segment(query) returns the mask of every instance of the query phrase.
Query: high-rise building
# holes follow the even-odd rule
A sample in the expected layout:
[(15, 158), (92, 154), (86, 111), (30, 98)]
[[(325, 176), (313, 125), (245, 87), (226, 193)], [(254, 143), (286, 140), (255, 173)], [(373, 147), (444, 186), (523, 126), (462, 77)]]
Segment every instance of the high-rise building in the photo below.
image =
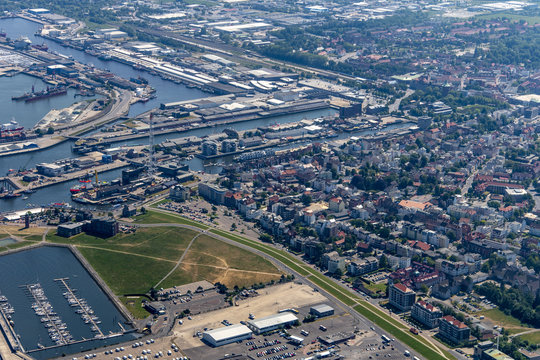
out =
[(411, 310), (414, 304), (415, 300), (415, 292), (411, 289), (404, 285), (399, 283), (395, 284), (391, 284), (389, 288), (389, 300), (390, 304), (402, 311), (406, 311)]

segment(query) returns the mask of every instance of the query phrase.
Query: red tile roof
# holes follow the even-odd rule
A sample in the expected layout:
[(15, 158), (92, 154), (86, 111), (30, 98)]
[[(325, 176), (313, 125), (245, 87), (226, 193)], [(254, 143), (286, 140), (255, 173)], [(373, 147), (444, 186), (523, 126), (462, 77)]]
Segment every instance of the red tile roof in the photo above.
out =
[(461, 329), (466, 328), (468, 327), (462, 322), (456, 319), (452, 316), (450, 315), (446, 315), (448, 316), (444, 316), (442, 319), (446, 321), (452, 325)]
[(423, 308), (430, 312), (438, 311), (439, 309), (433, 306), (433, 305), (422, 300), (418, 301), (418, 303), (422, 308)]
[(405, 293), (409, 292), (413, 292), (414, 291), (403, 284), (399, 283), (395, 284), (393, 286), (402, 292), (406, 292)]

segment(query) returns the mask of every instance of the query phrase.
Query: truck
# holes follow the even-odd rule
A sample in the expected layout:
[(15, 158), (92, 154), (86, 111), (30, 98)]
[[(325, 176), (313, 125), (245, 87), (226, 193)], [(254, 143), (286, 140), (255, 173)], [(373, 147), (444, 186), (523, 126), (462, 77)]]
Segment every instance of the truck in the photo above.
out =
[(381, 337), (384, 343), (389, 343), (391, 341), (390, 338), (389, 339), (386, 335), (382, 335)]

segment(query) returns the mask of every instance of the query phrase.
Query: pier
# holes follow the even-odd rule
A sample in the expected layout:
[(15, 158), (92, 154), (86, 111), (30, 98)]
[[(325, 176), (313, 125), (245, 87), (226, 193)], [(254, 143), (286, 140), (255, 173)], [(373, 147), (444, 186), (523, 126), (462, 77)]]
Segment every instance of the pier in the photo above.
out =
[(89, 322), (93, 331), (98, 333), (96, 337), (105, 337), (102, 331), (99, 327), (97, 317), (93, 313), (91, 309), (84, 300), (76, 296), (73, 290), (66, 281), (70, 278), (58, 278), (53, 280), (60, 283), (67, 291), (64, 295), (72, 307), (73, 306), (79, 307), (81, 312), (77, 311), (81, 316), (85, 322)]
[(0, 187), (4, 184), (9, 185), (12, 189), (12, 193), (19, 194), (29, 190), (35, 190), (62, 183), (79, 179), (81, 177), (85, 176), (90, 170), (102, 173), (125, 167), (130, 166), (129, 162), (121, 160), (117, 160), (112, 163), (96, 166), (91, 169), (84, 169), (54, 177), (50, 177), (41, 183), (31, 183), (27, 185), (19, 182), (23, 178), (5, 177), (0, 178)]
[(39, 283), (35, 284), (30, 284), (24, 285), (34, 300), (32, 306), (37, 316), (42, 316), (41, 321), (48, 330), (50, 338), (59, 345), (64, 345), (70, 343), (73, 339), (70, 333), (66, 329), (66, 324), (61, 321), (58, 315), (54, 312), (52, 307), (44, 293), (43, 289)]

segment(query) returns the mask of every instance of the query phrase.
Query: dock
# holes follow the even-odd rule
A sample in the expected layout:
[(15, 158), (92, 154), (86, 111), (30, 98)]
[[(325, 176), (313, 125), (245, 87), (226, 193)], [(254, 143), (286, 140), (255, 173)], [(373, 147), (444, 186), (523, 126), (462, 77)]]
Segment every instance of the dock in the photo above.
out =
[(32, 306), (37, 316), (42, 317), (41, 320), (45, 327), (49, 328), (48, 332), (51, 339), (59, 345), (64, 345), (68, 344), (73, 340), (69, 332), (65, 329), (66, 325), (62, 322), (57, 314), (53, 310), (52, 306), (45, 295), (41, 286), (38, 282), (37, 284), (26, 284), (25, 286), (34, 302)]
[(80, 313), (83, 320), (88, 321), (91, 325), (92, 330), (97, 333), (97, 337), (104, 337), (105, 335), (99, 327), (95, 316), (89, 307), (84, 300), (75, 295), (74, 289), (71, 288), (67, 282), (68, 278), (58, 278), (53, 281), (59, 282), (67, 291), (68, 296), (65, 296), (68, 301), (72, 300), (74, 303), (70, 302), (70, 305), (78, 307), (81, 311)]
[[(0, 178), (0, 184), (2, 183), (11, 184), (13, 193), (18, 194), (28, 190), (39, 189), (65, 182), (76, 180), (85, 175), (90, 171), (90, 168), (81, 170), (55, 177), (51, 177), (47, 179), (48, 181), (41, 183), (25, 185), (19, 181), (21, 178), (5, 177)], [(132, 165), (126, 161), (116, 160), (115, 162), (94, 167), (91, 170), (101, 173), (129, 166)]]

